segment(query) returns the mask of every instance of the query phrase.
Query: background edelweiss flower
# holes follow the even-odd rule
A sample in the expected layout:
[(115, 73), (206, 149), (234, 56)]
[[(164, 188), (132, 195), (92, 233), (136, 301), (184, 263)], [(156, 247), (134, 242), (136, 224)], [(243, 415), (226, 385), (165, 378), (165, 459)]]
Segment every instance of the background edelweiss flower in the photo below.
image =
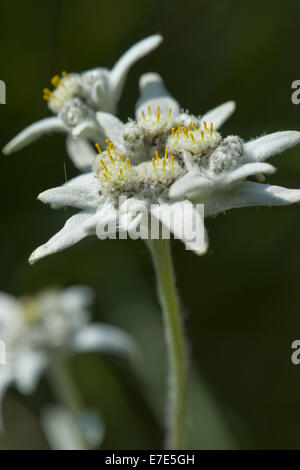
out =
[(95, 155), (87, 140), (102, 142), (103, 134), (95, 118), (95, 111), (100, 110), (112, 113), (116, 112), (117, 104), (121, 96), (127, 75), (132, 65), (157, 47), (163, 39), (160, 35), (153, 35), (137, 43), (124, 53), (111, 70), (104, 68), (98, 68), (78, 74), (68, 74), (64, 71), (61, 77), (57, 75), (53, 77), (52, 82), (55, 88), (53, 92), (48, 89), (44, 89), (44, 98), (48, 101), (50, 110), (57, 116), (40, 120), (26, 128), (10, 141), (3, 149), (3, 153), (7, 155), (21, 149), (46, 133), (55, 132), (62, 132), (67, 133), (67, 151), (74, 164), (79, 170), (84, 171), (91, 166)]
[(0, 367), (0, 405), (7, 388), (10, 384), (15, 384), (22, 393), (28, 394), (33, 392), (42, 373), (47, 368), (55, 368), (60, 361), (64, 361), (72, 354), (77, 352), (94, 351), (117, 353), (129, 356), (134, 352), (134, 346), (129, 336), (119, 329), (105, 324), (97, 323), (89, 323), (89, 308), (93, 298), (93, 292), (86, 286), (75, 286), (63, 290), (55, 289), (50, 289), (42, 291), (35, 296), (18, 299), (2, 292), (0, 294), (0, 339), (5, 343), (6, 353), (6, 363)]

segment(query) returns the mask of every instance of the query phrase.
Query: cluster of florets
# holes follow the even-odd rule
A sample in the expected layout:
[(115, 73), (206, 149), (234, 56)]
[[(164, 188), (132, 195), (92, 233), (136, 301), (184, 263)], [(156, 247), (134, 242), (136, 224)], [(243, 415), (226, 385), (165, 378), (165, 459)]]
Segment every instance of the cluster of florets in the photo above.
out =
[(209, 172), (213, 174), (217, 174), (222, 172), (231, 171), (237, 168), (244, 163), (243, 152), (243, 143), (241, 139), (237, 136), (229, 136), (222, 140), (219, 146), (213, 151), (209, 157)]
[(48, 103), (49, 109), (55, 114), (59, 114), (63, 122), (69, 127), (74, 127), (86, 118), (88, 114), (91, 114), (101, 107), (109, 109), (106, 105), (109, 99), (108, 80), (108, 71), (105, 69), (96, 69), (80, 74), (69, 74), (64, 71), (60, 75), (56, 75), (50, 80), (53, 87), (53, 91), (46, 87), (43, 91), (43, 97)]
[(118, 196), (122, 193), (126, 193), (129, 195), (136, 193), (137, 189), (136, 172), (135, 166), (131, 165), (129, 157), (124, 157), (122, 153), (118, 153), (115, 148), (114, 144), (107, 139), (107, 145), (106, 150), (102, 152), (99, 145), (96, 143), (96, 147), (99, 153), (94, 162), (93, 169), (101, 184), (101, 193), (113, 196)]
[(189, 123), (186, 128), (181, 122), (178, 123), (177, 130), (174, 126), (172, 132), (167, 141), (167, 145), (170, 150), (178, 159), (183, 161), (187, 159), (192, 163), (199, 164), (201, 158), (209, 153), (219, 145), (221, 141), (221, 136), (218, 132), (214, 131), (212, 122), (208, 127), (207, 123), (204, 120), (201, 125), (197, 128), (195, 122)]
[(166, 140), (171, 131), (172, 127), (176, 124), (170, 108), (168, 114), (161, 114), (160, 107), (157, 106), (156, 112), (151, 111), (151, 107), (148, 105), (148, 112), (142, 111), (138, 120), (130, 120), (124, 127), (122, 138), (126, 153), (136, 162), (151, 159), (155, 151), (164, 152)]
[(67, 302), (67, 297), (60, 296), (60, 291), (56, 289), (49, 289), (39, 293), (37, 296), (30, 296), (24, 297), (21, 301), (21, 306), (24, 324), (28, 326), (27, 338), (33, 345), (38, 346), (42, 344), (51, 347), (55, 347), (64, 343), (69, 338), (70, 338), (77, 329), (88, 321), (88, 313), (82, 308), (70, 308)]
[(152, 157), (152, 161), (147, 161), (142, 163), (137, 166), (137, 175), (140, 186), (148, 191), (149, 189), (155, 193), (162, 194), (173, 183), (184, 174), (184, 170), (175, 159), (173, 154), (170, 158), (168, 155), (168, 149), (166, 148), (162, 158), (160, 157), (158, 151), (155, 151), (155, 157)]
[(65, 103), (74, 98), (83, 98), (82, 80), (79, 74), (69, 74), (65, 71), (63, 71), (60, 76), (56, 75), (51, 79), (51, 83), (55, 89), (52, 91), (46, 87), (43, 91), (43, 97), (48, 103), (49, 109), (55, 114), (59, 113), (62, 109)]
[(159, 106), (154, 114), (148, 106), (147, 116), (142, 110), (141, 119), (129, 121), (123, 128), (121, 143), (126, 155), (117, 152), (112, 142), (107, 141), (106, 151), (102, 152), (98, 144), (96, 146), (99, 152), (94, 164), (94, 171), (101, 183), (101, 193), (112, 196), (118, 196), (122, 193), (131, 196), (145, 191), (149, 194), (160, 195), (166, 190), (191, 167), (196, 167), (205, 177), (212, 177), (217, 174), (235, 169), (243, 163), (243, 142), (238, 136), (229, 136), (223, 139), (218, 131), (214, 130), (213, 123), (209, 123), (187, 113), (180, 114), (175, 122), (170, 109), (167, 115), (161, 114)]
[(101, 195), (105, 195), (117, 197), (123, 194), (130, 196), (137, 194), (150, 189), (154, 194), (159, 195), (169, 187), (176, 179), (184, 174), (182, 167), (175, 161), (174, 154), (170, 158), (168, 154), (168, 149), (165, 149), (163, 157), (160, 157), (158, 151), (155, 151), (155, 155), (152, 159), (136, 165), (130, 163), (130, 159), (117, 152), (113, 143), (107, 140), (107, 145), (106, 150), (102, 152), (98, 144), (95, 144), (99, 154), (95, 160), (93, 169), (101, 184)]

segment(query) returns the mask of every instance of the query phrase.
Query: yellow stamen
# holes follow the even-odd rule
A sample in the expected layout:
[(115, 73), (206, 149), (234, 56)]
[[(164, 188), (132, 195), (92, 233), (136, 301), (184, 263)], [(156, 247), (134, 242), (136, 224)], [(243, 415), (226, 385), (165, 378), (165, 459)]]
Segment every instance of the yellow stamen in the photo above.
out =
[(204, 139), (204, 131), (201, 130), (201, 136), (203, 142)]
[(129, 169), (130, 167), (130, 162), (128, 156), (126, 159), (127, 168)]
[(181, 122), (178, 122), (178, 129), (180, 132), (181, 128)]
[(44, 88), (43, 90), (44, 96), (43, 94), (43, 99), (45, 99), (47, 101), (56, 100), (61, 103), (61, 100), (53, 94), (53, 92), (47, 88)]
[(151, 115), (151, 107), (152, 106), (148, 105), (148, 109), (147, 107), (149, 115)]
[(44, 88), (43, 91), (43, 93), (48, 95), (50, 96), (54, 93), (52, 91), (47, 88)]
[(164, 158), (167, 159), (168, 155), (168, 148), (165, 148), (165, 153)]
[(192, 125), (195, 132), (196, 130), (196, 126), (194, 122), (192, 122)]
[(189, 139), (189, 135), (188, 132), (186, 128), (183, 128), (183, 131), (187, 139), (188, 137)]
[(145, 114), (143, 110), (141, 112), (143, 119), (145, 119)]
[(172, 128), (172, 137), (175, 137), (175, 128)]
[(214, 135), (213, 134), (213, 124), (211, 121), (210, 126), (210, 136)]
[(121, 167), (119, 169), (120, 175), (122, 178), (123, 174), (123, 171)]
[(193, 141), (194, 143), (195, 141), (195, 139), (193, 133), (192, 132), (188, 135), (190, 135)]
[(169, 108), (168, 118), (170, 119), (171, 117), (172, 112), (172, 108)]
[(188, 128), (187, 129), (189, 133), (191, 130), (191, 124), (188, 124)]
[(108, 174), (109, 172), (109, 171), (107, 167), (102, 158), (101, 157), (100, 161), (103, 167)]
[(166, 160), (166, 158), (164, 158), (163, 161), (163, 168), (165, 168)]
[(67, 77), (68, 75), (69, 74), (65, 71), (62, 71), (61, 73), (62, 77)]
[(180, 129), (178, 128), (176, 132), (176, 138), (179, 138), (180, 133)]
[(155, 159), (153, 156), (152, 161), (153, 167), (155, 167)]
[(158, 151), (155, 151), (156, 159), (158, 162), (159, 160), (159, 156)]
[(124, 162), (124, 159), (122, 154), (120, 152), (119, 157), (122, 163)]
[(157, 122), (159, 122), (160, 116), (160, 108), (158, 104), (157, 109)]
[(174, 163), (175, 157), (173, 154), (171, 157), (171, 165), (174, 166)]
[(51, 80), (51, 84), (56, 88), (61, 84), (61, 79), (59, 75), (54, 75), (56, 76), (53, 76)]
[(207, 125), (206, 121), (203, 121), (203, 124), (206, 131), (207, 129)]
[(111, 141), (109, 145), (114, 152), (115, 152), (115, 147), (113, 143)]
[(102, 152), (102, 151), (98, 143), (96, 143), (95, 146), (99, 154), (103, 153)]
[(111, 154), (109, 154), (109, 157), (112, 163), (115, 164), (115, 161)]
[(110, 141), (107, 137), (107, 139), (105, 139), (105, 141), (108, 145), (110, 142)]
[(104, 179), (109, 180), (109, 178), (105, 172), (102, 173), (102, 175), (106, 178)]

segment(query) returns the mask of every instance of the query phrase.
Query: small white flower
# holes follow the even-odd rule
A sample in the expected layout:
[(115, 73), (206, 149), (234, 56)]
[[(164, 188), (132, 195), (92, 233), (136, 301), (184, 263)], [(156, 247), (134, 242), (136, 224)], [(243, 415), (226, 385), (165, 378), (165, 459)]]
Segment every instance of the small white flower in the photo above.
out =
[(78, 74), (69, 74), (63, 71), (61, 76), (57, 75), (52, 78), (51, 82), (54, 88), (52, 91), (46, 87), (43, 92), (49, 108), (57, 116), (40, 120), (26, 128), (8, 143), (3, 150), (3, 154), (10, 154), (24, 147), (46, 133), (55, 132), (67, 133), (67, 150), (76, 167), (81, 171), (85, 171), (91, 167), (95, 155), (88, 141), (97, 142), (103, 140), (103, 134), (95, 118), (95, 112), (102, 110), (114, 114), (121, 95), (128, 72), (133, 64), (156, 48), (162, 41), (161, 35), (153, 35), (139, 42), (133, 46), (120, 58), (112, 69), (98, 68)]
[(6, 363), (0, 365), (0, 405), (6, 389), (11, 384), (15, 384), (22, 393), (32, 393), (36, 386), (40, 376), (44, 369), (59, 359), (64, 359), (75, 352), (96, 351), (121, 353), (129, 356), (134, 349), (131, 339), (123, 332), (117, 328), (101, 323), (89, 323), (89, 308), (93, 298), (92, 290), (82, 285), (61, 290), (57, 289), (49, 289), (41, 292), (33, 297), (15, 298), (0, 291), (0, 340), (4, 342), (6, 350)]

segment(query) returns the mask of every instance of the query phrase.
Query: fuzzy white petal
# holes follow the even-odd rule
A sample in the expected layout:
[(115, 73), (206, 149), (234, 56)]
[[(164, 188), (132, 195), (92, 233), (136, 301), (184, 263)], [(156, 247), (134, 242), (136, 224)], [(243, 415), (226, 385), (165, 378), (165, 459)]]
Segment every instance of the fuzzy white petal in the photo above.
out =
[(71, 134), (74, 138), (78, 138), (89, 139), (95, 142), (102, 141), (103, 141), (104, 137), (105, 137), (102, 131), (94, 120), (90, 119), (88, 119), (78, 124), (72, 129)]
[(300, 202), (300, 190), (296, 189), (290, 189), (278, 186), (257, 183), (255, 182), (245, 181), (236, 187), (228, 191), (224, 191), (216, 196), (209, 199), (207, 203), (205, 203), (205, 216), (213, 216), (231, 209), (252, 206), (282, 206)]
[(248, 163), (233, 171), (225, 173), (210, 179), (202, 176), (196, 171), (194, 170), (185, 175), (171, 186), (169, 193), (170, 198), (176, 199), (191, 195), (199, 200), (199, 202), (205, 202), (205, 198), (209, 197), (215, 192), (228, 188), (237, 183), (241, 180), (253, 175), (260, 173), (265, 173), (270, 174), (274, 172), (275, 168), (269, 164), (257, 162), (258, 163)]
[(64, 289), (60, 292), (59, 299), (59, 305), (63, 311), (81, 311), (86, 308), (90, 306), (93, 301), (95, 296), (94, 291), (90, 287), (82, 285), (77, 285)]
[(93, 323), (80, 329), (73, 337), (71, 347), (78, 352), (99, 351), (97, 352), (115, 353), (129, 355), (133, 354), (135, 351), (135, 346), (130, 336), (120, 329), (106, 324), (98, 323)]
[(103, 112), (96, 112), (96, 118), (104, 135), (113, 143), (119, 152), (125, 152), (122, 144), (122, 137), (124, 125), (117, 117), (111, 114)]
[(249, 142), (244, 145), (244, 152), (249, 160), (256, 161), (263, 161), (270, 157), (298, 144), (300, 141), (300, 132), (296, 131), (284, 131), (270, 134), (260, 137)]
[[(205, 229), (203, 216), (198, 212), (193, 204), (189, 201), (185, 200), (186, 201), (181, 201), (171, 204), (164, 204), (151, 208), (151, 215), (159, 219), (163, 226), (165, 226), (170, 232), (174, 234), (174, 237), (181, 240), (185, 244), (186, 249), (194, 251), (196, 254), (201, 255), (207, 253), (208, 243), (207, 235)], [(192, 225), (198, 229), (197, 237), (191, 238), (186, 229)], [(173, 215), (170, 218), (170, 208)]]
[(90, 212), (81, 212), (68, 219), (64, 227), (46, 243), (35, 250), (29, 259), (30, 264), (32, 264), (44, 257), (61, 251), (75, 244), (84, 238), (95, 232), (95, 215)]
[(97, 154), (93, 149), (90, 143), (85, 139), (75, 138), (70, 135), (67, 136), (66, 145), (68, 154), (73, 162), (75, 167), (79, 170), (83, 172), (90, 170), (93, 164), (95, 158)]
[(60, 208), (65, 206), (69, 206), (85, 210), (89, 210), (96, 209), (99, 204), (99, 199), (100, 183), (92, 172), (87, 174), (81, 175), (73, 179), (61, 186), (47, 190), (38, 195), (38, 199), (44, 203), (49, 204), (54, 208)]
[(0, 338), (1, 340), (2, 333), (2, 329), (3, 329), (5, 324), (11, 321), (14, 321), (19, 314), (21, 313), (21, 309), (19, 301), (14, 297), (4, 292), (0, 291)]
[(46, 118), (30, 125), (22, 131), (15, 137), (3, 148), (2, 152), (7, 155), (19, 150), (37, 139), (41, 136), (48, 133), (53, 132), (66, 132), (67, 128), (63, 124), (59, 117), (52, 117), (50, 118)]
[(110, 73), (110, 84), (112, 91), (112, 95), (114, 103), (118, 102), (123, 89), (126, 78), (130, 68), (132, 67), (132, 65), (159, 46), (163, 39), (161, 35), (157, 34), (146, 38), (140, 41), (128, 49), (121, 57), (117, 62), (113, 68)]
[(222, 188), (233, 184), (241, 180), (254, 175), (261, 174), (272, 174), (276, 171), (275, 167), (267, 163), (259, 162), (249, 163), (245, 164), (238, 168), (230, 172), (220, 179), (220, 183), (219, 183)]
[(235, 111), (236, 105), (234, 101), (229, 101), (214, 108), (206, 113), (202, 116), (201, 121), (205, 121), (208, 123), (213, 123), (214, 129), (219, 129), (223, 124), (233, 113)]
[(158, 104), (162, 114), (168, 114), (170, 107), (172, 110), (172, 115), (175, 116), (180, 113), (180, 108), (179, 104), (172, 96), (167, 90), (165, 86), (162, 78), (159, 74), (155, 73), (146, 73), (141, 76), (139, 83), (140, 92), (140, 96), (136, 104), (136, 117), (141, 119), (141, 111), (147, 109), (149, 105), (153, 113), (156, 113)]
[(46, 354), (32, 350), (19, 354), (17, 362), (15, 365), (15, 378), (16, 384), (18, 388), (22, 393), (26, 394), (30, 394), (34, 390), (37, 385), (39, 379), (48, 362)]

